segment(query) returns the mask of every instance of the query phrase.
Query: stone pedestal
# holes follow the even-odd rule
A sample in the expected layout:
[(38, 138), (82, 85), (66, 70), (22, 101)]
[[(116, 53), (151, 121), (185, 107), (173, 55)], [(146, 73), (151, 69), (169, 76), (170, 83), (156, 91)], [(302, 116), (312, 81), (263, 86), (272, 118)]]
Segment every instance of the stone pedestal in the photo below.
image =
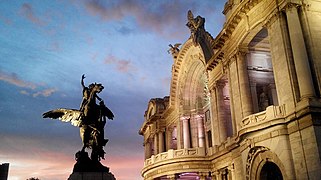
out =
[(76, 159), (77, 161), (75, 165), (74, 164), (73, 172), (68, 179), (69, 180), (117, 180), (111, 172), (109, 172), (109, 168), (101, 164), (98, 160), (94, 160), (90, 159), (87, 152), (83, 151), (79, 151), (76, 155)]
[(109, 172), (108, 173), (106, 172), (73, 172), (68, 179), (69, 180), (116, 180), (113, 174)]

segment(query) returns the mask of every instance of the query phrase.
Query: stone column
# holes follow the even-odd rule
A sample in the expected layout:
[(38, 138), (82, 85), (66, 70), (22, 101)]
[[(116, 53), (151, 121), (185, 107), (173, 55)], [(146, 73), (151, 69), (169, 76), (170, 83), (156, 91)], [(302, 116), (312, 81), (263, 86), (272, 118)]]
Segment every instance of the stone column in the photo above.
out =
[(253, 106), (250, 88), (249, 81), (248, 73), (247, 69), (247, 65), (246, 52), (239, 51), (236, 55), (237, 60), (238, 74), (239, 79), (240, 91), (241, 101), (243, 118), (251, 114), (253, 114)]
[(273, 104), (274, 105), (276, 106), (279, 105), (278, 100), (278, 98), (275, 84), (270, 84), (269, 87), (271, 91), (271, 93)]
[(181, 121), (183, 121), (183, 142), (184, 148), (190, 148), (191, 144), (190, 143), (190, 132), (189, 121), (190, 119), (185, 118)]
[(237, 134), (240, 127), (240, 116), (238, 112), (239, 107), (238, 109), (239, 104), (237, 103), (239, 98), (237, 96), (239, 90), (239, 86), (237, 81), (237, 77), (235, 77), (236, 71), (237, 73), (237, 68), (235, 64), (235, 57), (233, 58), (231, 58), (229, 64), (225, 67), (227, 71), (229, 85), (230, 103), (230, 109), (233, 129), (233, 133), (234, 135)]
[(211, 120), (212, 138), (212, 145), (218, 145), (220, 144), (219, 137), (219, 128), (217, 114), (216, 92), (215, 87), (211, 87), (210, 91), (211, 97)]
[(149, 158), (148, 155), (148, 143), (146, 142), (144, 142), (144, 150), (145, 154), (144, 152), (145, 156), (145, 160)]
[(286, 10), (286, 14), (288, 26), (289, 33), (291, 44), (293, 56), (298, 82), (300, 94), (301, 99), (309, 97), (313, 97), (315, 96), (315, 92), (309, 62), (306, 48), (302, 30), (300, 21), (296, 5), (295, 4), (291, 4), (287, 6)]
[(166, 138), (165, 142), (166, 146), (165, 151), (169, 151), (167, 150), (171, 149), (172, 138), (172, 134), (173, 128), (167, 128), (166, 131), (165, 135), (167, 136), (165, 136)]
[(225, 83), (221, 81), (217, 81), (215, 84), (216, 95), (217, 111), (218, 120), (219, 126), (219, 132), (220, 142), (224, 142), (226, 140), (227, 136), (227, 129), (226, 125), (227, 125), (225, 117), (224, 102), (223, 92), (223, 88), (225, 84)]
[(176, 178), (175, 174), (173, 175), (167, 175), (167, 178), (170, 180), (175, 180), (175, 176)]
[(212, 173), (213, 180), (221, 180), (220, 174), (221, 176), (220, 171), (217, 170)]
[(228, 179), (235, 180), (236, 179), (235, 174), (234, 164), (233, 164), (229, 166), (228, 165), (228, 170), (230, 173), (230, 177), (229, 175), (230, 178)]
[(158, 133), (158, 138), (159, 146), (158, 144), (159, 149), (159, 153), (165, 152), (164, 151), (164, 137), (163, 132), (166, 132), (164, 130), (160, 130)]
[(147, 159), (151, 157), (151, 149), (149, 139), (148, 139), (145, 144), (145, 158)]
[(177, 131), (177, 149), (182, 149), (182, 143), (181, 145), (182, 139), (182, 134), (181, 121), (179, 118), (177, 121), (177, 127), (176, 125)]
[(195, 117), (197, 121), (198, 137), (198, 147), (205, 147), (205, 135), (204, 120), (202, 116), (200, 115), (196, 115), (196, 117)]
[(154, 136), (154, 155), (158, 154), (158, 139), (157, 132)]
[(250, 85), (252, 97), (253, 109), (254, 113), (260, 112), (259, 111), (258, 104), (257, 93), (256, 86), (256, 82), (252, 81), (251, 80)]
[(200, 172), (198, 173), (199, 179), (200, 180), (206, 180), (206, 178), (207, 174), (205, 173)]

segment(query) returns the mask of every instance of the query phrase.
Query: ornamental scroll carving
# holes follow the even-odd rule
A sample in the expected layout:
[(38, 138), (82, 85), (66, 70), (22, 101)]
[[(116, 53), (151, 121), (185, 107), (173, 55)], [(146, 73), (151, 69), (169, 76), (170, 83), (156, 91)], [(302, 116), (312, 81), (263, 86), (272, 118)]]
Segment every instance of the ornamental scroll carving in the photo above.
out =
[(246, 180), (250, 180), (250, 175), (253, 162), (256, 156), (260, 153), (267, 151), (271, 150), (270, 149), (266, 147), (262, 146), (256, 146), (252, 148), (251, 148), (248, 154), (246, 164)]

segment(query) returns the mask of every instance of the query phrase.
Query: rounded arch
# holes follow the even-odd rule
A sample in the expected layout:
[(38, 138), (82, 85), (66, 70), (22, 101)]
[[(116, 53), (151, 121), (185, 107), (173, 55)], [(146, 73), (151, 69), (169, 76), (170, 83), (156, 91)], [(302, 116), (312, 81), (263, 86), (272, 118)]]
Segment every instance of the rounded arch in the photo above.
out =
[(186, 73), (182, 79), (182, 81), (180, 87), (180, 95), (179, 93), (180, 101), (180, 105), (182, 106), (182, 110), (185, 111), (195, 110), (202, 109), (205, 104), (204, 94), (204, 90), (206, 86), (205, 66), (198, 60), (196, 60), (190, 64), (189, 67), (186, 67)]
[(260, 171), (259, 175), (259, 179), (262, 180), (267, 180), (271, 179), (276, 180), (283, 180), (283, 177), (281, 171), (278, 166), (275, 163), (268, 161), (266, 162), (265, 162)]
[(285, 168), (282, 162), (275, 153), (271, 152), (268, 147), (259, 146), (257, 146), (250, 149), (247, 160), (246, 173), (246, 179), (249, 180), (261, 179), (261, 176), (265, 176), (267, 174), (265, 173), (270, 173), (270, 171), (274, 171), (273, 173), (279, 178), (284, 179), (288, 179), (287, 177)]
[(251, 27), (246, 33), (246, 34), (242, 40), (241, 39), (240, 47), (248, 47), (253, 39), (255, 38), (260, 31), (262, 31), (262, 29), (266, 29), (263, 25), (263, 23), (261, 22), (257, 24), (256, 25)]
[(172, 76), (170, 96), (170, 105), (176, 107), (180, 107), (182, 111), (187, 107), (195, 109), (199, 108), (202, 104), (200, 100), (201, 100), (202, 94), (204, 94), (204, 86), (207, 86), (206, 64), (205, 61), (204, 54), (202, 49), (199, 45), (195, 46), (193, 44), (192, 39), (189, 39), (182, 47), (175, 62), (173, 66), (172, 72)]

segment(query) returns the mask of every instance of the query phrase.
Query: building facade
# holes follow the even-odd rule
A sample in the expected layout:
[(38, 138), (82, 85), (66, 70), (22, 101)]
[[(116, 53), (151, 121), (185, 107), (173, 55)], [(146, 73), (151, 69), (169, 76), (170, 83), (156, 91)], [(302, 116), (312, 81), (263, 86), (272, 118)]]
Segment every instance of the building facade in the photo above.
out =
[(145, 159), (142, 175), (145, 180), (157, 180), (192, 179), (211, 180), (294, 179), (319, 179), (321, 175), (321, 95), (321, 1), (317, 0), (227, 0), (223, 12), (226, 18), (222, 31), (214, 39), (204, 28), (205, 19), (199, 16), (194, 17), (192, 12), (188, 12), (187, 25), (191, 32), (190, 38), (182, 45), (180, 49), (176, 46), (171, 49), (174, 61), (172, 68), (171, 90), (168, 97), (151, 99), (145, 113), (145, 119), (138, 133), (144, 137)]

